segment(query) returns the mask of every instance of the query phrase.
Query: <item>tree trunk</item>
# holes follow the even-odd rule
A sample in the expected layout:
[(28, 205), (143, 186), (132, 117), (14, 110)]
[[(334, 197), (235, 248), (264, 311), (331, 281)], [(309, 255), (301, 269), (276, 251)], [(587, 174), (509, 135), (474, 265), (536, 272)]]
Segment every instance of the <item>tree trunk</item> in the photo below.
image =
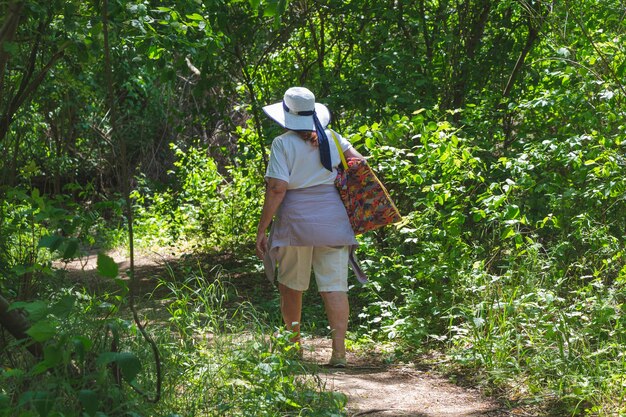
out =
[[(491, 2), (488, 0), (484, 0), (475, 6), (475, 10), (467, 10), (467, 16), (469, 19), (465, 28), (468, 34), (463, 41), (464, 47), (463, 49), (464, 57), (461, 61), (460, 66), (453, 93), (452, 104), (452, 109), (459, 109), (464, 105), (466, 92), (470, 79), (470, 66), (474, 66), (473, 62), (481, 40), (482, 39), (491, 8)], [(466, 7), (470, 8), (472, 6), (468, 3)]]
[(419, 17), (421, 25), (423, 38), (424, 38), (424, 43), (426, 50), (426, 58), (428, 63), (432, 63), (433, 57), (432, 37), (429, 32), (428, 23), (426, 17), (427, 12), (426, 11), (425, 0), (421, 0), (419, 4)]
[[(510, 75), (502, 94), (503, 98), (508, 98), (511, 94), (512, 89), (520, 75), (526, 59), (539, 38), (540, 32), (546, 18), (551, 11), (547, 8), (542, 8), (539, 2), (539, 9), (533, 11), (534, 13), (529, 16), (527, 21), (528, 29), (528, 36), (514, 67)], [(502, 126), (505, 137), (503, 145), (504, 149), (508, 148), (515, 140), (513, 133), (513, 114), (504, 107), (500, 109), (504, 112), (502, 122)]]
[[(7, 42), (11, 42), (14, 40), (20, 20), (24, 2), (11, 2), (8, 7), (8, 13), (0, 30), (0, 45), (4, 45)], [(4, 96), (4, 81), (6, 68), (10, 55), (3, 47), (0, 47), (0, 97)]]

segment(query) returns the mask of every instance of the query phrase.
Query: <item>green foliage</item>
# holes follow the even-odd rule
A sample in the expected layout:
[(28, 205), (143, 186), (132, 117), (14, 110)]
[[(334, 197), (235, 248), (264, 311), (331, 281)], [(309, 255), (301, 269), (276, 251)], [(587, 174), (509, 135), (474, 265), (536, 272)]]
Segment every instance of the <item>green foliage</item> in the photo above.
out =
[[(438, 338), (447, 326), (446, 310), (452, 300), (446, 287), (461, 279), (459, 273), (470, 260), (472, 231), (465, 228), (471, 208), (470, 196), (482, 187), (484, 164), (472, 154), (476, 151), (445, 121), (435, 121), (431, 112), (419, 112), (411, 118), (394, 116), (388, 124), (361, 127), (350, 139), (358, 146), (362, 143), (369, 149), (371, 156), (369, 162), (386, 184), (404, 217), (404, 221), (396, 227), (385, 229), (363, 239), (367, 249), (361, 257), (371, 260), (366, 269), (373, 281), (360, 297), (366, 300), (366, 311), (359, 316), (379, 325), (381, 331), (388, 337), (398, 337), (417, 345), (431, 336)], [(415, 144), (412, 148), (395, 147), (411, 143)]]
[[(305, 416), (344, 416), (345, 396), (324, 391), (313, 370), (304, 366), (299, 360), (288, 333), (277, 331), (274, 335), (261, 314), (248, 304), (236, 304), (237, 294), (226, 285), (227, 279), (218, 272), (212, 277), (202, 271), (195, 272), (189, 267), (189, 276), (177, 276), (171, 269), (169, 277), (161, 279), (159, 289), (163, 298), (153, 302), (166, 305), (157, 312), (160, 321), (166, 315), (164, 326), (153, 328), (154, 336), (162, 350), (162, 366), (165, 372), (163, 398), (156, 406), (147, 403), (127, 387), (155, 388), (150, 349), (144, 345), (134, 325), (124, 319), (120, 307), (125, 302), (124, 290), (97, 296), (71, 290), (49, 303), (41, 301), (12, 303), (11, 309), (22, 309), (33, 324), (28, 334), (44, 345), (44, 356), (35, 363), (22, 356), (18, 342), (8, 346), (0, 356), (5, 364), (0, 373), (0, 415), (42, 416), (97, 416), (200, 415), (204, 416), (237, 415), (281, 415), (293, 413)], [(112, 259), (102, 254), (99, 258), (99, 268), (108, 280), (114, 279)], [(115, 379), (117, 369), (123, 380)]]
[(206, 149), (192, 147), (184, 151), (180, 149), (175, 150), (177, 158), (170, 174), (173, 180), (169, 189), (155, 192), (147, 185), (143, 188), (144, 194), (138, 190), (131, 195), (139, 203), (135, 207), (137, 214), (137, 234), (140, 240), (145, 239), (145, 246), (156, 240), (164, 244), (170, 239), (180, 239), (202, 247), (236, 248), (248, 242), (255, 231), (256, 213), (260, 213), (259, 199), (262, 194), (262, 177), (257, 174), (259, 161), (249, 160), (245, 162), (237, 160), (237, 166), (225, 167), (225, 174), (220, 173), (214, 159), (209, 156)]
[[(6, 349), (4, 361), (8, 361), (0, 375), (6, 395), (12, 399), (5, 404), (3, 410), (11, 410), (12, 415), (28, 416), (69, 415), (81, 415), (81, 408), (89, 415), (104, 411), (107, 403), (118, 404), (108, 411), (114, 411), (124, 397), (122, 388), (113, 384), (110, 370), (107, 365), (115, 361), (126, 380), (133, 381), (139, 369), (138, 357), (130, 352), (110, 351), (111, 336), (119, 343), (119, 332), (128, 331), (128, 325), (121, 321), (107, 316), (117, 308), (107, 302), (90, 297), (83, 293), (68, 291), (59, 299), (46, 304), (40, 301), (13, 303), (11, 309), (19, 308), (26, 312), (32, 325), (27, 332), (30, 337), (43, 345), (43, 357), (37, 362), (33, 363), (19, 353), (19, 344), (9, 345)], [(85, 337), (86, 328), (93, 332), (94, 337)]]
[(166, 389), (170, 394), (160, 408), (165, 411), (169, 407), (184, 415), (281, 415), (294, 413), (307, 416), (342, 416), (346, 400), (345, 396), (335, 393), (323, 392), (321, 383), (299, 359), (293, 345), (288, 339), (293, 335), (283, 331), (273, 333), (266, 325), (265, 317), (250, 304), (241, 304), (233, 306), (231, 300), (237, 296), (227, 279), (218, 271), (212, 280), (200, 271), (182, 280), (163, 280), (160, 285), (167, 288), (171, 303), (167, 307), (175, 336), (164, 340), (169, 370), (174, 377)]
[[(260, 208), (267, 148), (277, 129), (263, 117), (261, 105), (278, 100), (289, 85), (307, 85), (333, 110), (333, 126), (348, 136), (384, 180), (404, 216), (403, 223), (361, 237), (360, 256), (372, 282), (354, 289), (356, 339), (393, 339), (402, 350), (449, 349), (449, 359), (527, 402), (557, 397), (556, 406), (569, 415), (623, 413), (623, 374), (623, 351), (624, 211), (624, 114), (626, 59), (621, 1), (536, 2), (502, 1), (303, 1), (267, 0), (181, 1), (157, 4), (141, 0), (126, 2), (0, 2), (0, 187), (0, 288), (34, 322), (28, 334), (45, 345), (45, 357), (35, 366), (18, 359), (0, 378), (17, 382), (11, 393), (0, 384), (0, 405), (18, 405), (25, 415), (53, 415), (63, 403), (88, 415), (134, 413), (139, 400), (117, 386), (103, 388), (110, 378), (104, 368), (117, 366), (128, 383), (150, 385), (148, 355), (136, 349), (134, 328), (115, 316), (128, 290), (111, 258), (100, 255), (98, 270), (112, 282), (112, 292), (102, 300), (74, 292), (47, 291), (64, 281), (53, 273), (52, 261), (68, 261), (84, 253), (126, 243), (121, 181), (131, 180), (136, 237), (140, 247), (171, 246), (249, 252)], [(226, 306), (230, 290), (202, 275), (191, 275), (162, 285), (180, 298), (167, 305), (172, 327), (184, 338), (184, 350), (164, 333), (161, 341), (180, 376), (189, 376), (189, 387), (170, 386), (171, 393), (189, 392), (188, 404), (158, 410), (158, 414), (214, 412), (245, 415), (258, 408), (264, 413), (318, 415), (327, 403), (330, 415), (342, 408), (342, 400), (287, 381), (294, 364), (274, 337), (270, 350), (265, 339), (240, 340), (234, 335), (245, 328)], [(194, 338), (208, 332), (242, 347), (238, 353), (201, 347)], [(86, 326), (106, 335), (88, 344), (79, 338), (77, 329)], [(113, 339), (125, 340), (127, 350), (112, 352), (106, 345)], [(110, 59), (112, 79), (108, 83), (101, 67)], [(309, 396), (320, 405), (313, 412), (305, 408)], [(79, 376), (67, 369), (78, 356)], [(202, 395), (204, 385), (212, 388), (210, 401)], [(132, 178), (121, 178), (125, 163)]]
[(546, 270), (553, 261), (546, 257), (542, 247), (529, 247), (503, 275), (492, 275), (482, 272), (483, 265), (477, 263), (469, 275), (468, 285), (456, 296), (464, 302), (452, 310), (451, 316), (458, 324), (450, 328), (454, 359), (467, 366), (483, 369), (489, 379), (498, 384), (514, 387), (521, 378), (525, 381), (523, 389), (529, 389), (528, 399), (552, 395), (561, 400), (561, 406), (569, 413), (580, 413), (593, 404), (604, 404), (604, 412), (609, 412), (611, 401), (608, 395), (622, 388), (616, 386), (615, 376), (623, 373), (623, 360), (618, 346), (623, 345), (625, 336), (622, 315), (623, 291), (621, 282), (608, 286), (600, 280), (591, 280), (573, 293), (559, 295), (559, 290), (567, 284), (565, 279), (554, 277)]
[(445, 121), (432, 120), (436, 113), (420, 111), (411, 118), (395, 116), (388, 123), (361, 127), (351, 137), (352, 142), (370, 152), (370, 163), (386, 183), (405, 218), (401, 224), (361, 238), (365, 246), (361, 254), (372, 282), (356, 292), (361, 306), (357, 322), (367, 333), (393, 339), (414, 349), (444, 342), (451, 348), (451, 357), (460, 367), (470, 367), (496, 386), (507, 387), (513, 395), (534, 403), (550, 397), (558, 398), (557, 407), (572, 415), (588, 412), (611, 413), (618, 406), (608, 397), (621, 389), (618, 382), (624, 366), (618, 348), (623, 345), (622, 315), (624, 259), (619, 237), (625, 234), (618, 212), (623, 212), (623, 168), (620, 141), (609, 140), (599, 132), (566, 140), (522, 141), (523, 153), (495, 158)]
[(67, 187), (68, 194), (59, 194), (54, 196), (42, 195), (37, 188), (12, 188), (0, 200), (0, 287), (18, 295), (22, 299), (30, 299), (38, 292), (54, 285), (52, 261), (68, 262), (82, 256), (93, 247), (104, 248), (119, 244), (119, 234), (120, 220), (110, 221), (111, 216), (121, 214), (121, 204), (118, 200), (94, 202), (90, 201), (83, 205), (72, 199), (71, 194), (77, 194), (85, 197), (91, 195), (91, 189), (72, 184)]

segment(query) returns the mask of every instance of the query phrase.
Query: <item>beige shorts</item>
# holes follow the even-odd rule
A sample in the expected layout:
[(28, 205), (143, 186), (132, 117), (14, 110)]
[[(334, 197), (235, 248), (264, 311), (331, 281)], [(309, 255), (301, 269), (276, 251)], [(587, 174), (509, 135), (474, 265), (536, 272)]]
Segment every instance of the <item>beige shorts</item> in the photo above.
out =
[(287, 246), (278, 248), (277, 258), (278, 268), (278, 282), (294, 290), (304, 291), (308, 289), (312, 267), (315, 274), (318, 291), (323, 292), (339, 291), (347, 293), (348, 287), (347, 280), (348, 274), (349, 246), (324, 246), (320, 247), (304, 246)]

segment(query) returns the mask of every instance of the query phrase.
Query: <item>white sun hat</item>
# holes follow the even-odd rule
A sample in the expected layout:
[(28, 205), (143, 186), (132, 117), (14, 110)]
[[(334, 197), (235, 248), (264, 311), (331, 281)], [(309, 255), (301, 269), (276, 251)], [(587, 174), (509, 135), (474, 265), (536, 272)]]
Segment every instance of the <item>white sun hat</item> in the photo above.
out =
[(281, 126), (288, 129), (296, 131), (316, 131), (314, 116), (315, 114), (324, 129), (330, 122), (330, 113), (327, 107), (320, 103), (316, 103), (314, 94), (306, 88), (302, 87), (291, 87), (284, 94), (283, 101), (263, 107), (264, 112)]

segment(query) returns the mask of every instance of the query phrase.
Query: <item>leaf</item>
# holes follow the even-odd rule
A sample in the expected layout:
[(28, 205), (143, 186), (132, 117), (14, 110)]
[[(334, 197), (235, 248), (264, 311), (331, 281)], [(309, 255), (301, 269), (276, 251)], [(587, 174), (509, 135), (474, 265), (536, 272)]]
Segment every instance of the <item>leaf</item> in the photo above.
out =
[(520, 208), (516, 205), (510, 205), (506, 207), (505, 215), (504, 216), (505, 220), (511, 220), (518, 219), (520, 215)]
[(118, 276), (119, 270), (118, 266), (114, 260), (109, 256), (99, 252), (97, 260), (97, 269), (98, 273), (104, 277), (111, 278), (115, 278)]
[(54, 252), (56, 250), (60, 247), (63, 242), (64, 238), (60, 236), (56, 235), (49, 235), (47, 236), (43, 236), (40, 240), (38, 244), (39, 249), (40, 248), (47, 248)]
[(97, 365), (103, 365), (115, 362), (120, 368), (122, 372), (122, 375), (127, 382), (133, 382), (138, 373), (140, 372), (142, 367), (140, 362), (136, 355), (130, 352), (105, 352), (100, 354), (97, 360)]
[(557, 50), (557, 54), (563, 57), (568, 58), (570, 57), (571, 53), (568, 48), (564, 47), (562, 47)]
[(49, 320), (42, 320), (32, 325), (26, 332), (31, 338), (38, 342), (43, 342), (48, 340), (54, 336), (57, 332), (57, 324)]
[(115, 361), (117, 353), (118, 352), (101, 352), (96, 361), (96, 364), (99, 366), (106, 365), (110, 363)]
[(40, 189), (34, 188), (31, 193), (31, 197), (34, 201), (39, 203), (40, 207), (42, 205), (41, 198), (39, 190)]
[(277, 15), (278, 11), (278, 1), (276, 0), (269, 0), (264, 9), (263, 14), (266, 17), (273, 17)]
[(277, 9), (278, 15), (281, 15), (285, 13), (288, 4), (288, 0), (279, 0), (278, 3), (278, 11)]
[(49, 345), (44, 348), (44, 359), (51, 368), (59, 364), (63, 361), (63, 351), (58, 346), (54, 345)]
[(186, 15), (186, 16), (188, 19), (198, 21), (203, 21), (204, 19), (205, 18), (201, 15), (197, 13), (192, 13), (194, 14)]
[(159, 59), (161, 56), (161, 54), (164, 49), (159, 47), (155, 45), (151, 45), (148, 50), (148, 58), (151, 59)]
[(135, 354), (128, 352), (120, 352), (116, 361), (121, 368), (123, 377), (129, 382), (133, 382), (135, 378), (142, 369), (141, 363)]
[(98, 408), (99, 403), (98, 396), (95, 391), (91, 390), (84, 389), (79, 391), (78, 396), (80, 402), (83, 408), (85, 413), (86, 413), (90, 416), (94, 416)]
[(79, 243), (77, 239), (68, 239), (67, 241), (67, 245), (63, 253), (63, 259), (72, 259), (76, 257), (78, 251), (79, 245)]
[(501, 239), (504, 240), (508, 239), (514, 236), (515, 236), (516, 232), (511, 227), (507, 227), (502, 233), (501, 235)]
[(72, 295), (66, 294), (49, 309), (49, 312), (59, 318), (67, 318), (72, 311), (76, 301), (76, 297)]
[(485, 323), (485, 319), (484, 319), (480, 317), (474, 317), (473, 320), (473, 322), (476, 328), (480, 328), (479, 329), (483, 327)]
[(38, 300), (39, 301), (27, 302), (15, 302), (11, 304), (8, 310), (9, 311), (17, 309), (22, 309), (27, 312), (30, 320), (34, 322), (43, 319), (47, 315), (48, 311), (48, 305), (44, 301)]
[(76, 336), (72, 338), (72, 343), (74, 347), (74, 351), (78, 357), (81, 362), (84, 361), (86, 355), (86, 351), (90, 349), (93, 343), (87, 337), (81, 336)]

